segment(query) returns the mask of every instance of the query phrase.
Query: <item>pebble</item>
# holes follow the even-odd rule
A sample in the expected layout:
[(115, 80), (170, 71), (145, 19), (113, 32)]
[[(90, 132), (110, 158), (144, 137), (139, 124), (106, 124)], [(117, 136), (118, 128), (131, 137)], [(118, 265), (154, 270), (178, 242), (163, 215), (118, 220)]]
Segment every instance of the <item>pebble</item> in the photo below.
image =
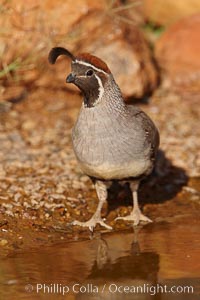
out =
[(14, 285), (18, 283), (18, 280), (16, 279), (11, 279), (7, 281), (6, 284), (9, 285)]
[(85, 183), (89, 181), (90, 181), (89, 177), (84, 175), (80, 177), (80, 181), (81, 181)]
[(63, 199), (64, 201), (65, 197), (65, 196), (61, 194), (51, 194), (51, 196), (50, 194), (51, 198), (58, 200), (59, 199)]
[(67, 200), (70, 201), (76, 202), (80, 202), (77, 198), (71, 197), (67, 197)]
[(4, 246), (8, 244), (8, 241), (6, 239), (2, 239), (0, 242), (0, 246)]
[(19, 193), (16, 193), (14, 196), (14, 201), (16, 201), (16, 202), (23, 196)]
[(183, 189), (186, 191), (191, 193), (192, 194), (200, 194), (197, 190), (188, 186), (184, 186)]
[(86, 188), (86, 186), (83, 182), (77, 181), (74, 180), (72, 184), (72, 188), (75, 189), (80, 189), (85, 190)]

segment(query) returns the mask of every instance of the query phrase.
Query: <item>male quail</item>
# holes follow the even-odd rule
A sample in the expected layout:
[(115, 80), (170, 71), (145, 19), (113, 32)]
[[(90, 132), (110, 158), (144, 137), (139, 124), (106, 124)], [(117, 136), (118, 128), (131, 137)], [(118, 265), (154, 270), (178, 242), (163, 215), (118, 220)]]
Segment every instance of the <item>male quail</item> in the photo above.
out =
[(116, 218), (134, 222), (135, 226), (141, 221), (151, 222), (150, 219), (142, 214), (138, 205), (137, 192), (140, 181), (145, 177), (151, 173), (155, 162), (156, 154), (159, 144), (159, 134), (157, 129), (151, 119), (139, 108), (134, 105), (128, 105), (125, 103), (120, 90), (114, 79), (112, 74), (107, 65), (100, 59), (90, 54), (86, 53), (75, 56), (63, 47), (56, 47), (51, 50), (49, 54), (49, 63), (54, 64), (58, 56), (65, 55), (71, 59), (71, 64), (72, 72), (66, 77), (66, 82), (75, 84), (83, 93), (83, 102), (75, 125), (72, 131), (72, 141), (75, 154), (79, 164), (84, 173), (91, 177), (94, 183), (99, 201), (97, 210), (89, 221), (85, 222), (74, 221), (73, 225), (85, 226), (92, 230), (98, 223), (108, 229), (112, 228), (105, 223), (101, 216), (101, 210), (103, 205), (107, 198), (107, 189), (114, 179), (123, 183), (129, 181), (133, 196), (133, 209), (130, 215)]

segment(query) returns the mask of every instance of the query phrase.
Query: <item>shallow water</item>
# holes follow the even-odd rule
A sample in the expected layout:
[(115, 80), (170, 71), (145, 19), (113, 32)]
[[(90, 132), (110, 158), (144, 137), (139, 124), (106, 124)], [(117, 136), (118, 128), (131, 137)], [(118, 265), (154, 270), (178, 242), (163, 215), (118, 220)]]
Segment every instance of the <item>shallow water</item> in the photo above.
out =
[(138, 230), (123, 231), (103, 234), (98, 233), (84, 241), (66, 242), (49, 247), (44, 247), (35, 251), (16, 251), (4, 258), (1, 262), (0, 282), (1, 288), (1, 299), (126, 299), (181, 299), (200, 299), (200, 240), (199, 231), (200, 221), (193, 219), (186, 221), (181, 221), (174, 223), (150, 224)]

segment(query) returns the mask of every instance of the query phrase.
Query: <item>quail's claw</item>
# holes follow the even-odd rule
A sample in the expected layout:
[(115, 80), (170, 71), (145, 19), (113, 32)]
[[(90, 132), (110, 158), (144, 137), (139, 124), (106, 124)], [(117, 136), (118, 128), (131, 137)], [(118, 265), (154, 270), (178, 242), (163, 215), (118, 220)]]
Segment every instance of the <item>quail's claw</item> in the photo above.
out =
[(99, 224), (103, 227), (104, 227), (109, 230), (110, 230), (114, 229), (112, 227), (108, 225), (102, 220), (103, 221), (99, 221)]
[(142, 221), (152, 223), (153, 221), (149, 218), (143, 214), (141, 213), (140, 217), (140, 221)]
[(94, 218), (89, 219), (91, 220), (85, 222), (75, 221), (72, 222), (72, 225), (77, 225), (83, 227), (88, 227), (91, 232), (93, 232), (94, 229), (97, 224), (99, 224), (103, 227), (104, 227), (109, 230), (112, 230), (112, 227), (106, 224), (103, 219), (99, 218), (98, 219)]
[(152, 222), (152, 220), (144, 215), (145, 214), (142, 214), (140, 210), (133, 210), (130, 215), (123, 217), (118, 217), (114, 219), (117, 220), (121, 220), (134, 222), (134, 225), (138, 225), (140, 221), (148, 222)]

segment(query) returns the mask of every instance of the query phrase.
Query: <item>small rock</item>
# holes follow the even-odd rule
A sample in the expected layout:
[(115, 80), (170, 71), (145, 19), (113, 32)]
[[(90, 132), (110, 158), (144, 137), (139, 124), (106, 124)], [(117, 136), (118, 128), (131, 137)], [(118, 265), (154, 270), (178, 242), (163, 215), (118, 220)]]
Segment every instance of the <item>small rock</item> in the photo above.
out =
[(31, 205), (33, 206), (38, 205), (38, 201), (37, 201), (33, 199), (31, 199)]
[(72, 188), (75, 189), (80, 189), (84, 190), (86, 187), (84, 183), (79, 181), (75, 181), (75, 179), (72, 183)]
[(56, 192), (59, 194), (61, 194), (65, 192), (66, 188), (65, 186), (65, 188), (60, 186), (58, 188), (57, 186)]
[(56, 199), (54, 200), (65, 199), (65, 196), (60, 194), (51, 194), (51, 198)]
[(9, 285), (13, 285), (18, 283), (18, 280), (16, 279), (11, 279), (7, 281), (6, 284)]
[(16, 201), (16, 202), (23, 196), (19, 193), (18, 193), (14, 195), (14, 201)]
[(85, 183), (89, 181), (90, 181), (89, 177), (85, 175), (84, 175), (80, 177), (80, 180)]
[(29, 120), (25, 121), (22, 125), (22, 129), (27, 130), (29, 131), (34, 129), (36, 127), (37, 123), (35, 121), (31, 120)]
[[(12, 104), (8, 102), (0, 101), (0, 113), (4, 113), (8, 112), (11, 108)], [(6, 92), (7, 94), (7, 90), (6, 88)]]
[(4, 246), (8, 244), (8, 241), (4, 239), (3, 238), (0, 242), (0, 246)]

